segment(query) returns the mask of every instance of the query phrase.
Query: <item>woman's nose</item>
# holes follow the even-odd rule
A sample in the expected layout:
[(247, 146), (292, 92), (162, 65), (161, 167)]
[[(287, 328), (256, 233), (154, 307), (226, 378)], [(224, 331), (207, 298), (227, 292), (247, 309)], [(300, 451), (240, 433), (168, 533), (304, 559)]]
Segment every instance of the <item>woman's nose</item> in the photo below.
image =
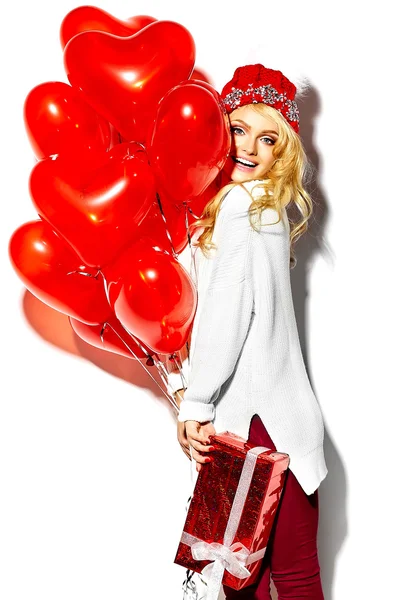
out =
[(248, 138), (248, 139), (243, 141), (242, 147), (241, 149), (248, 154), (255, 154), (256, 152), (256, 145), (255, 140)]

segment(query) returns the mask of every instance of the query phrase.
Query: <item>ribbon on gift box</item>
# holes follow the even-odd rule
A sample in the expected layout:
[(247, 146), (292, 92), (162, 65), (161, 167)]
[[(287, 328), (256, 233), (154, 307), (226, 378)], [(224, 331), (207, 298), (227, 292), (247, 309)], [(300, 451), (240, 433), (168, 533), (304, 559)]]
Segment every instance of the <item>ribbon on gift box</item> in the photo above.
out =
[(237, 531), (252, 479), (258, 455), (270, 449), (259, 446), (251, 449), (247, 452), (237, 489), (228, 520), (222, 544), (215, 542), (208, 543), (184, 531), (181, 537), (181, 542), (190, 546), (193, 558), (197, 560), (209, 560), (213, 561), (206, 565), (201, 572), (208, 584), (206, 600), (217, 600), (225, 569), (242, 580), (251, 574), (245, 566), (262, 558), (266, 551), (265, 547), (252, 554), (241, 542), (232, 543)]

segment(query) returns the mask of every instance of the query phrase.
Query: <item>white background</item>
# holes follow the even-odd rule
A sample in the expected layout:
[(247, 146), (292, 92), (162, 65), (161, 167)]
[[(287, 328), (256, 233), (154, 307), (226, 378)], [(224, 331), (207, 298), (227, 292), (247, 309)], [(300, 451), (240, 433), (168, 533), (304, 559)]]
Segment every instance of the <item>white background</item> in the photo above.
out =
[[(399, 527), (396, 465), (398, 461), (399, 339), (398, 313), (399, 141), (398, 31), (393, 2), (215, 2), (123, 2), (116, 0), (96, 4), (121, 19), (140, 13), (177, 21), (191, 30), (197, 45), (197, 66), (207, 72), (218, 91), (241, 63), (260, 62), (289, 76), (306, 75), (312, 84), (308, 99), (301, 104), (301, 136), (316, 170), (313, 194), (317, 204), (312, 230), (298, 246), (299, 263), (291, 276), (300, 336), (311, 381), (323, 411), (326, 427), (325, 449), (329, 475), (320, 488), (319, 552), (326, 600), (374, 600), (399, 597), (397, 580)], [(185, 516), (185, 504), (190, 491), (190, 467), (177, 442), (174, 414), (146, 372), (135, 362), (93, 349), (75, 338), (66, 318), (27, 293), (8, 262), (8, 238), (20, 224), (37, 217), (28, 195), (28, 177), (35, 160), (23, 126), (22, 108), (25, 97), (36, 84), (52, 80), (66, 81), (58, 35), (62, 18), (79, 4), (38, 0), (32, 3), (11, 2), (1, 19), (1, 185), (2, 365), (0, 507), (1, 599), (6, 600), (75, 600), (180, 599), (185, 570), (173, 562)]]

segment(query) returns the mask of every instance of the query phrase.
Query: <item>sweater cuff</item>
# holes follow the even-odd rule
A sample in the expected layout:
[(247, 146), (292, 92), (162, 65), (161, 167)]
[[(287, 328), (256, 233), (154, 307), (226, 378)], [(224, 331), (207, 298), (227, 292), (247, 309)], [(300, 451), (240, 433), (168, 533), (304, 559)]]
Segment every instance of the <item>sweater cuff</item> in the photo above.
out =
[(215, 407), (213, 403), (204, 403), (193, 401), (183, 399), (180, 405), (180, 411), (178, 415), (178, 421), (183, 422), (190, 420), (194, 420), (201, 423), (211, 421), (214, 419), (215, 413)]

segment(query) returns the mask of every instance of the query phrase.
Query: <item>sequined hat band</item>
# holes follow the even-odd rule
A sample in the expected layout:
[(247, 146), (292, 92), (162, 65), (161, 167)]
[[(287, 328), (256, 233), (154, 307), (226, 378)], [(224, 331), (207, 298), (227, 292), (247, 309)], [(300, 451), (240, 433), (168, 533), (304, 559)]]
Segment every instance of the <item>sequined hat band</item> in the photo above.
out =
[(271, 106), (281, 113), (281, 114), (298, 134), (299, 128), (299, 111), (297, 103), (294, 99), (296, 92), (296, 87), (281, 72), (266, 68), (260, 64), (255, 65), (250, 65), (236, 69), (232, 80), (225, 85), (221, 94), (223, 102), (228, 113), (241, 106), (253, 103), (262, 103)]

